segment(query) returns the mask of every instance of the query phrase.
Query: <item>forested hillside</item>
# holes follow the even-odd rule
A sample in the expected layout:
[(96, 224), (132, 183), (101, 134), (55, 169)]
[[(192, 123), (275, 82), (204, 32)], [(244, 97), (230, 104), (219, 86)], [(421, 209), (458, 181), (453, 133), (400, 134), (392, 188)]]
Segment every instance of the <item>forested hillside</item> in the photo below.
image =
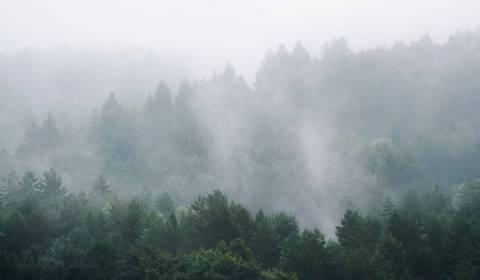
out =
[(77, 194), (68, 193), (59, 175), (52, 169), (38, 178), (31, 171), (21, 176), (13, 174), (3, 181), (0, 211), (0, 279), (231, 279), (305, 280), (323, 279), (478, 279), (480, 275), (480, 234), (480, 181), (469, 181), (446, 193), (436, 186), (426, 191), (411, 192), (395, 203), (388, 198), (378, 205), (380, 211), (375, 215), (364, 216), (357, 209), (347, 209), (336, 227), (336, 241), (332, 241), (316, 228), (300, 228), (296, 218), (284, 212), (252, 212), (243, 206), (230, 200), (219, 190), (198, 197), (188, 206), (178, 208), (166, 191), (156, 196), (138, 196), (128, 199), (120, 199), (113, 191), (105, 177), (100, 176), (88, 191)]
[[(282, 46), (266, 54), (253, 81), (247, 81), (229, 64), (221, 71), (201, 80), (175, 79), (184, 67), (173, 63), (162, 63), (150, 57), (132, 69), (122, 64), (125, 76), (112, 76), (103, 71), (121, 67), (114, 63), (105, 69), (95, 67), (78, 58), (54, 71), (40, 71), (44, 62), (33, 55), (0, 56), (0, 178), (0, 279), (404, 279), (476, 279), (480, 277), (480, 182), (480, 34), (479, 30), (454, 34), (444, 43), (438, 44), (427, 35), (416, 41), (352, 52), (345, 39), (334, 40), (313, 55), (299, 42), (291, 49)], [(146, 90), (146, 83), (158, 76), (158, 87)]]
[[(89, 104), (92, 114), (68, 115), (68, 107), (63, 110), (22, 115), (23, 110), (12, 111), (25, 96), (14, 97), (14, 75), (0, 76), (2, 106), (0, 148), (0, 176), (7, 176), (12, 170), (41, 172), (53, 167), (61, 172), (70, 191), (81, 191), (101, 173), (110, 177), (118, 194), (158, 193), (166, 190), (179, 204), (188, 204), (198, 195), (219, 189), (252, 209), (284, 210), (297, 214), (302, 224), (319, 226), (331, 235), (344, 209), (353, 205), (360, 207), (414, 189), (427, 189), (436, 183), (444, 188), (477, 178), (480, 173), (479, 96), (480, 85), (476, 76), (480, 69), (480, 35), (479, 31), (454, 34), (445, 44), (439, 45), (427, 36), (408, 44), (400, 42), (391, 47), (352, 52), (342, 38), (325, 46), (320, 57), (311, 56), (299, 42), (290, 52), (284, 46), (267, 53), (253, 83), (249, 84), (229, 65), (220, 73), (204, 80), (182, 82), (175, 91), (164, 81), (150, 92), (138, 92), (148, 97), (139, 103), (124, 100), (113, 93), (104, 101), (93, 98), (96, 92), (60, 103), (75, 108), (77, 103)], [(32, 74), (25, 77), (29, 79), (42, 78)], [(10, 69), (7, 63), (0, 68)], [(39, 91), (36, 100), (44, 94)]]

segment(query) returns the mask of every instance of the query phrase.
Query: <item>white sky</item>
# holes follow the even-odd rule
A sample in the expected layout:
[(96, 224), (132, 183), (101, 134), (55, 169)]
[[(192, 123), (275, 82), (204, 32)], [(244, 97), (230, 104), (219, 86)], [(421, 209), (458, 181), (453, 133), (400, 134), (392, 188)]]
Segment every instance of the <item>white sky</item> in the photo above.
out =
[(155, 0), (0, 0), (0, 52), (13, 53), (27, 46), (43, 48), (65, 46), (76, 48), (97, 48), (109, 50), (149, 50), (172, 51), (192, 57), (201, 69), (203, 64), (210, 71), (229, 60), (241, 72), (251, 77), (268, 48), (275, 48), (281, 43), (291, 46), (298, 40), (302, 41), (313, 54), (319, 54), (324, 43), (336, 37), (345, 36), (352, 47), (358, 49), (390, 44), (397, 40), (409, 41), (427, 32), (437, 41), (443, 42), (448, 35), (458, 30), (476, 29), (480, 24), (480, 0), (474, 0), (336, 0), (298, 0), (294, 1), (278, 0), (173, 0), (169, 1)]

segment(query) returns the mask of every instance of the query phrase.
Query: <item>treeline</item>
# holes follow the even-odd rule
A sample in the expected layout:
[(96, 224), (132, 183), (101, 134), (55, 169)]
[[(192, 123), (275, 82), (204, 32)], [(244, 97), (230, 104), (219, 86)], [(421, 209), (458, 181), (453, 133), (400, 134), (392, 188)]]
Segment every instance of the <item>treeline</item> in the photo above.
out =
[[(320, 56), (313, 56), (299, 43), (291, 49), (281, 47), (268, 53), (258, 71), (255, 81), (250, 85), (230, 65), (210, 78), (197, 81), (183, 81), (177, 89), (163, 82), (150, 92), (139, 91), (134, 104), (114, 93), (104, 101), (90, 100), (91, 114), (79, 116), (67, 112), (76, 105), (66, 105), (63, 112), (45, 113), (29, 120), (25, 126), (21, 125), (21, 117), (8, 111), (10, 98), (5, 100), (0, 111), (0, 176), (7, 176), (12, 170), (41, 172), (50, 167), (57, 168), (71, 192), (83, 191), (100, 173), (107, 174), (119, 195), (167, 191), (177, 203), (186, 204), (198, 196), (219, 189), (249, 209), (272, 211), (285, 210), (295, 214), (302, 224), (316, 226), (331, 235), (344, 210), (352, 205), (364, 209), (390, 196), (394, 197), (438, 183), (441, 189), (480, 177), (480, 109), (480, 85), (475, 73), (480, 72), (480, 31), (453, 34), (444, 44), (437, 44), (427, 36), (410, 43), (399, 43), (387, 48), (378, 48), (357, 52), (350, 50), (345, 40), (337, 40), (327, 45)], [(8, 85), (0, 96), (13, 96)], [(23, 131), (21, 137), (10, 132), (10, 128)], [(317, 219), (318, 212), (322, 212), (322, 219)]]
[(427, 191), (412, 192), (397, 201), (385, 199), (376, 212), (367, 216), (356, 209), (347, 209), (336, 229), (336, 241), (329, 240), (318, 229), (301, 229), (295, 217), (284, 212), (266, 213), (261, 210), (255, 213), (230, 200), (219, 190), (200, 196), (187, 206), (177, 206), (166, 192), (155, 197), (145, 195), (123, 200), (115, 194), (104, 176), (99, 177), (88, 192), (68, 193), (59, 175), (52, 169), (39, 178), (29, 171), (22, 176), (12, 174), (1, 181), (0, 218), (0, 279), (150, 279), (267, 279), (271, 280), (358, 279), (479, 279), (480, 272), (480, 181), (470, 181), (459, 186), (449, 193), (435, 187)]
[[(331, 179), (342, 185), (344, 177), (366, 178), (371, 177), (388, 190), (415, 187), (425, 180), (437, 180), (446, 186), (479, 177), (480, 140), (477, 130), (480, 118), (477, 108), (480, 101), (477, 93), (480, 88), (475, 74), (480, 68), (480, 36), (478, 31), (454, 34), (443, 46), (434, 42), (427, 36), (408, 44), (400, 42), (389, 48), (376, 48), (355, 53), (349, 49), (345, 40), (336, 40), (325, 47), (320, 57), (314, 57), (299, 43), (291, 50), (281, 47), (267, 54), (251, 87), (229, 64), (222, 72), (204, 80), (191, 82), (185, 81), (174, 92), (164, 81), (140, 104), (131, 104), (112, 95), (89, 118), (76, 119), (66, 113), (34, 119), (34, 124), (26, 126), (24, 135), (10, 148), (1, 150), (3, 145), (0, 141), (0, 165), (4, 176), (12, 170), (41, 170), (52, 165), (61, 171), (72, 187), (83, 186), (97, 176), (99, 170), (109, 175), (114, 182), (130, 190), (132, 184), (138, 188), (171, 187), (171, 194), (189, 201), (189, 193), (199, 194), (210, 190), (209, 186), (221, 185), (234, 196), (275, 197), (278, 203), (291, 196), (290, 186), (305, 186), (305, 190), (323, 183), (311, 179), (320, 171), (309, 165), (311, 161), (305, 154), (341, 163), (339, 169), (344, 171)], [(8, 133), (9, 115), (2, 116), (6, 139), (19, 139)], [(310, 134), (317, 135), (321, 140), (310, 146)], [(371, 185), (370, 179), (362, 179), (355, 183), (362, 186)], [(265, 183), (272, 181), (276, 189), (266, 190)], [(18, 121), (10, 125), (18, 129)], [(320, 153), (325, 150), (332, 151), (325, 155)], [(255, 193), (260, 189), (267, 193)], [(189, 189), (182, 193), (178, 189)]]

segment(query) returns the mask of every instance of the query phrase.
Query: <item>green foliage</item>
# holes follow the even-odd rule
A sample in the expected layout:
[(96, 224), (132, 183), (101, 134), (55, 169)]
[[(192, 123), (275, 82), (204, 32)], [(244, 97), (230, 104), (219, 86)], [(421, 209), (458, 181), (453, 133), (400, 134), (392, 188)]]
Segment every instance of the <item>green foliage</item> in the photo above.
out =
[(476, 218), (478, 213), (480, 213), (480, 180), (473, 180), (475, 181), (470, 181), (460, 185), (457, 194), (455, 198), (455, 206), (458, 210), (460, 214), (466, 217), (471, 218)]
[(261, 271), (259, 266), (255, 260), (242, 243), (235, 242), (231, 243), (227, 246), (225, 242), (220, 242), (215, 249), (196, 251), (187, 258), (188, 279), (208, 280), (212, 279), (219, 280), (225, 279), (238, 280), (250, 280), (261, 279)]
[(49, 152), (50, 152), (59, 147), (63, 140), (62, 136), (58, 128), (55, 120), (52, 114), (48, 113), (47, 117), (39, 127), (34, 121), (25, 131), (24, 141), (22, 145), (17, 149), (17, 155), (22, 158), (29, 159), (35, 155), (44, 155)]
[(144, 214), (141, 203), (137, 200), (131, 200), (128, 204), (125, 210), (124, 216), (121, 218), (120, 231), (122, 238), (126, 245), (133, 245), (137, 243), (140, 238), (143, 230), (143, 220)]
[(283, 242), (292, 235), (297, 235), (299, 231), (298, 225), (295, 217), (289, 215), (283, 212), (269, 216), (265, 215), (261, 209), (256, 215), (254, 224), (255, 230), (251, 239), (251, 245), (254, 249), (254, 253), (257, 259), (268, 266), (276, 266), (280, 260), (281, 247)]
[(300, 234), (291, 235), (283, 242), (281, 256), (280, 267), (286, 271), (293, 272), (297, 275), (300, 280), (307, 279), (337, 279), (343, 277), (343, 268), (341, 264), (337, 262), (334, 249), (327, 247), (327, 243), (324, 235), (319, 230), (316, 229), (312, 230), (305, 230)]
[(124, 255), (118, 262), (117, 271), (111, 279), (120, 280), (134, 280), (138, 279), (153, 280), (171, 280), (190, 279), (182, 276), (183, 265), (182, 261), (172, 257), (159, 251), (144, 249), (136, 249), (126, 252)]
[(291, 273), (286, 273), (281, 271), (277, 269), (270, 269), (262, 272), (262, 276), (264, 280), (296, 280), (297, 278), (295, 274)]
[[(2, 180), (2, 198), (0, 206), (0, 277), (7, 280), (14, 279), (170, 279), (174, 280), (201, 279), (295, 280), (334, 279), (478, 279), (480, 263), (480, 211), (476, 203), (478, 181), (465, 182), (451, 196), (437, 186), (428, 191), (407, 193), (396, 207), (388, 200), (382, 204), (385, 211), (380, 220), (364, 216), (355, 210), (347, 209), (337, 228), (337, 241), (329, 240), (317, 229), (300, 229), (295, 217), (283, 212), (267, 215), (260, 209), (253, 219), (249, 210), (231, 201), (218, 190), (200, 197), (187, 207), (175, 209), (167, 193), (161, 194), (162, 199), (148, 197), (124, 199), (112, 194), (104, 178), (97, 181), (96, 195), (64, 194), (60, 176), (52, 169), (39, 179), (29, 171), (20, 178), (13, 174)], [(108, 194), (108, 199), (97, 199), (103, 194)]]
[(255, 227), (256, 229), (253, 235), (250, 243), (253, 249), (255, 256), (260, 262), (265, 264), (268, 266), (273, 266), (277, 264), (280, 258), (280, 247), (279, 240), (276, 238), (274, 230), (273, 225), (270, 218), (264, 214), (261, 209), (255, 216)]
[(63, 185), (61, 177), (57, 175), (57, 173), (54, 169), (50, 169), (49, 171), (44, 173), (42, 178), (39, 184), (38, 188), (41, 192), (47, 196), (55, 197), (64, 195), (66, 193), (66, 189)]
[(413, 155), (408, 151), (402, 151), (389, 139), (377, 139), (372, 142), (371, 150), (369, 151), (368, 160), (368, 168), (372, 173), (376, 174), (382, 183), (389, 187), (393, 187), (399, 184), (412, 183), (421, 176), (421, 170)]
[(239, 207), (228, 201), (227, 197), (217, 189), (211, 194), (200, 197), (191, 204), (191, 213), (185, 222), (187, 223), (190, 233), (193, 238), (193, 247), (208, 248), (213, 248), (220, 241), (228, 242), (236, 238), (243, 237), (239, 235), (243, 229), (247, 228), (251, 221), (249, 214), (246, 217), (242, 215), (238, 215)]
[[(12, 169), (37, 169), (50, 164), (63, 172), (62, 177), (72, 190), (80, 190), (100, 172), (104, 172), (119, 193), (130, 195), (144, 190), (155, 194), (164, 189), (184, 204), (219, 184), (244, 200), (253, 210), (278, 211), (278, 206), (287, 203), (286, 208), (305, 219), (314, 220), (316, 207), (302, 208), (308, 195), (317, 206), (323, 198), (334, 204), (343, 199), (342, 192), (348, 189), (352, 197), (359, 197), (360, 203), (368, 204), (386, 188), (390, 194), (402, 194), (411, 189), (427, 189), (432, 181), (447, 185), (456, 184), (479, 176), (480, 156), (478, 133), (480, 114), (478, 109), (480, 85), (475, 75), (479, 68), (480, 31), (453, 34), (444, 44), (437, 44), (427, 36), (417, 41), (356, 52), (351, 50), (343, 37), (326, 45), (320, 56), (313, 55), (299, 42), (291, 49), (282, 46), (266, 55), (253, 81), (247, 83), (231, 65), (209, 78), (198, 81), (182, 81), (177, 92), (164, 80), (150, 92), (131, 88), (130, 82), (122, 83), (117, 87), (123, 98), (135, 90), (135, 97), (122, 100), (112, 92), (101, 106), (98, 100), (85, 99), (85, 108), (100, 107), (87, 118), (68, 113), (71, 106), (61, 106), (62, 115), (47, 114), (36, 121), (28, 111), (9, 116), (16, 104), (38, 104), (21, 98), (32, 94), (10, 94), (3, 86), (1, 95), (11, 95), (0, 106), (8, 110), (1, 117), (0, 175), (5, 175)], [(318, 173), (315, 169), (323, 169), (322, 182), (329, 182), (323, 189), (339, 191), (334, 194), (321, 195), (318, 191)], [(74, 106), (90, 89), (79, 83), (74, 88), (82, 92), (75, 98), (68, 98)], [(8, 71), (17, 64), (8, 62), (8, 55), (0, 67), (13, 75), (24, 71)], [(9, 75), (1, 75), (0, 84), (10, 84)], [(310, 136), (323, 135), (326, 128), (330, 133), (320, 141)], [(24, 131), (23, 143), (15, 142), (22, 137), (18, 131)], [(20, 120), (32, 121), (25, 128)], [(138, 100), (142, 93), (147, 93), (147, 99)], [(34, 108), (33, 112), (41, 112), (46, 108)], [(241, 235), (248, 235), (250, 230), (238, 229), (244, 231)], [(17, 80), (28, 79), (28, 75)]]
[(339, 243), (344, 247), (350, 249), (356, 249), (364, 247), (368, 248), (374, 246), (378, 240), (381, 230), (381, 226), (379, 222), (371, 218), (365, 218), (360, 215), (356, 210), (347, 209), (343, 217), (340, 222), (340, 225), (336, 227), (336, 232), (338, 239)]

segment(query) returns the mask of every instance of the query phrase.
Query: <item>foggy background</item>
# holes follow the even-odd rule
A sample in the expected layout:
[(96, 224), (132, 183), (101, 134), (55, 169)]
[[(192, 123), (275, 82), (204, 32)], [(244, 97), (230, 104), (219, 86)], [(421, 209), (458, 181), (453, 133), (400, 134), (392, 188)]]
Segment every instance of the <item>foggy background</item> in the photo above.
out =
[(387, 1), (375, 0), (353, 1), (339, 0), (305, 1), (266, 0), (226, 1), (215, 0), (201, 1), (148, 1), (102, 0), (68, 1), (56, 0), (35, 1), (21, 0), (15, 1), (1, 0), (0, 5), (0, 52), (13, 55), (27, 47), (33, 49), (70, 48), (77, 51), (98, 52), (126, 52), (141, 56), (151, 51), (164, 57), (182, 58), (196, 78), (208, 76), (215, 70), (221, 70), (228, 60), (246, 79), (251, 82), (265, 52), (282, 44), (292, 47), (299, 39), (315, 55), (319, 55), (324, 44), (332, 39), (345, 36), (354, 51), (379, 46), (390, 46), (396, 41), (402, 40), (408, 42), (421, 36), (427, 32), (436, 42), (443, 43), (451, 33), (477, 28), (480, 5), (476, 0), (461, 0)]
[(59, 170), (69, 191), (80, 191), (90, 186), (100, 173), (105, 174), (117, 192), (128, 195), (141, 193), (146, 196), (166, 191), (181, 205), (187, 204), (198, 195), (217, 189), (255, 210), (288, 211), (297, 215), (302, 225), (317, 225), (331, 237), (341, 214), (346, 207), (368, 206), (370, 201), (422, 186), (429, 187), (436, 183), (447, 187), (478, 176), (480, 137), (478, 133), (478, 80), (480, 37), (477, 27), (480, 5), (473, 1), (406, 1), (399, 3), (384, 1), (201, 1), (1, 1), (0, 9), (0, 175), (5, 176), (12, 170), (42, 172), (51, 167)]

